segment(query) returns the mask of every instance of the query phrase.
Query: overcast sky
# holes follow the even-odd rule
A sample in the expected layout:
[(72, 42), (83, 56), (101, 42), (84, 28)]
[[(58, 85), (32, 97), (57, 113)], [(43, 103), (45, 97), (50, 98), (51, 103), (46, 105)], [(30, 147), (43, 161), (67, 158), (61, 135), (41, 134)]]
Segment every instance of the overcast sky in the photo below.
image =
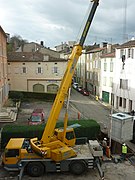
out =
[[(46, 47), (53, 47), (67, 41), (76, 41), (78, 37), (80, 29), (84, 26), (85, 20), (87, 16), (88, 8), (91, 5), (90, 0), (0, 0), (0, 24), (5, 32), (10, 34), (10, 36), (16, 35), (20, 35), (24, 39), (28, 40), (30, 42), (37, 42), (44, 41)], [(135, 34), (135, 0), (100, 0), (93, 22), (86, 40), (85, 44), (92, 44), (95, 42), (99, 43), (103, 41), (106, 41), (110, 43), (123, 43), (123, 40), (127, 38), (127, 36), (129, 41)], [(123, 34), (127, 34), (126, 36)]]

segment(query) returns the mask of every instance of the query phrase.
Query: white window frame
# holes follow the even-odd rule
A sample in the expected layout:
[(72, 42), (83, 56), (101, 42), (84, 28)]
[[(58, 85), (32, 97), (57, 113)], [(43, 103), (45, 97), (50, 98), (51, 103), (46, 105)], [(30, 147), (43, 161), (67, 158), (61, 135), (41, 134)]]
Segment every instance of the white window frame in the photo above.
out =
[(55, 66), (53, 68), (53, 73), (56, 74), (58, 73), (58, 68), (59, 67)]
[(106, 86), (107, 84), (107, 77), (103, 77), (103, 86)]
[(104, 70), (106, 73), (107, 69), (107, 63), (105, 59), (104, 61)]
[(132, 56), (132, 49), (130, 48), (128, 48), (128, 58), (131, 58)]
[(134, 59), (134, 49), (132, 47), (131, 58)]
[(113, 72), (113, 62), (111, 58), (110, 65), (110, 72)]
[(124, 49), (120, 49), (120, 57), (121, 59), (123, 55), (125, 55), (124, 51), (125, 53)]
[(128, 79), (120, 79), (120, 89), (127, 90), (128, 90), (128, 82), (129, 84)]
[(110, 79), (109, 86), (112, 87), (113, 87), (113, 77), (110, 77)]

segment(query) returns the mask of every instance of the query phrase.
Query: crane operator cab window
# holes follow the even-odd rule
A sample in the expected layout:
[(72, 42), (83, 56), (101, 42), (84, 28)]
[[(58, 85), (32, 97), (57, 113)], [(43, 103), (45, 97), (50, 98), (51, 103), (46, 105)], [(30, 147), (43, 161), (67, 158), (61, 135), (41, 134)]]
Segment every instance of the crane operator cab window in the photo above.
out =
[(5, 152), (5, 157), (15, 157), (19, 156), (19, 149), (6, 149)]
[(74, 131), (70, 131), (72, 132), (67, 132), (66, 135), (66, 139), (70, 140), (75, 138), (75, 136)]
[(66, 133), (64, 138), (64, 142), (63, 139), (63, 132), (64, 134), (63, 128), (57, 128), (59, 129), (55, 129), (55, 133), (54, 134), (56, 138), (62, 141), (66, 144), (70, 146), (74, 146), (76, 141), (74, 130), (72, 128), (68, 128), (66, 129)]

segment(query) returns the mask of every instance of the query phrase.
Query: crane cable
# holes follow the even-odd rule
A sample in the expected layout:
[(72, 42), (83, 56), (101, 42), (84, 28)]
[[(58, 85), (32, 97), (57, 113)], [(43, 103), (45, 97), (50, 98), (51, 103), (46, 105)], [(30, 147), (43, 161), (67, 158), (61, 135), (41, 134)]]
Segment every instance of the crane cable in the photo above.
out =
[(76, 42), (79, 42), (80, 37), (82, 33), (84, 26), (85, 23), (91, 8), (92, 7), (92, 3), (90, 3), (87, 10), (83, 19), (78, 33), (75, 39), (76, 39)]

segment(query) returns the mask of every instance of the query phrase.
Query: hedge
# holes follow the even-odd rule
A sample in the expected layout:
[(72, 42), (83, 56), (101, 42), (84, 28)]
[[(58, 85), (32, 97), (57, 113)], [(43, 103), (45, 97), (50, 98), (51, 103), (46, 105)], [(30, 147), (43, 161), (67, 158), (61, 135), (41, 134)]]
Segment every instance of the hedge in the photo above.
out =
[(31, 92), (17, 91), (9, 91), (9, 98), (16, 100), (20, 100), (29, 99), (27, 98), (32, 99), (32, 98), (34, 99), (38, 99), (43, 100), (44, 98), (44, 101), (54, 101), (54, 100), (56, 96), (56, 94), (49, 93), (45, 93)]
[[(4, 149), (6, 145), (10, 138), (20, 138), (24, 137), (25, 138), (29, 138), (38, 137), (38, 139), (41, 139), (42, 135), (42, 134), (44, 130), (45, 125), (34, 125), (30, 126), (26, 125), (5, 125), (3, 129), (1, 135), (1, 148)], [(87, 139), (96, 139), (100, 132), (100, 125), (94, 120), (73, 120), (68, 122), (68, 126), (78, 124), (81, 126), (74, 128), (74, 129), (76, 136), (76, 138), (87, 137)], [(56, 124), (56, 128), (61, 127), (63, 127), (63, 122), (59, 122)]]

